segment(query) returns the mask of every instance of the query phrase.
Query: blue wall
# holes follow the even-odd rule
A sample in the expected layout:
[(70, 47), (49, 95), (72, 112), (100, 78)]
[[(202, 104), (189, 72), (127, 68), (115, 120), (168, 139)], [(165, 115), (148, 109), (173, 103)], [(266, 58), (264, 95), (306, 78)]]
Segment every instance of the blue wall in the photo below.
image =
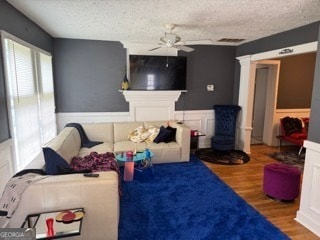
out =
[[(126, 63), (126, 51), (119, 42), (66, 39), (54, 39), (54, 59), (56, 91), (57, 112), (115, 112), (128, 111), (128, 104), (122, 95), (119, 91), (123, 77), (123, 70)], [(233, 99), (234, 70), (235, 62), (235, 47), (219, 46), (192, 46), (196, 50), (189, 54), (180, 54), (188, 56), (187, 75), (187, 90), (176, 104), (176, 110), (188, 110), (211, 109), (213, 104), (224, 103), (232, 103)], [(215, 92), (208, 92), (206, 89), (207, 84), (215, 84), (216, 88)]]
[[(236, 48), (228, 46), (201, 46), (197, 45), (191, 47), (195, 49), (192, 53), (181, 52), (179, 55), (184, 55), (188, 57), (187, 73), (187, 91), (176, 104), (176, 110), (203, 110), (212, 109), (214, 104), (232, 104), (234, 99), (234, 71), (236, 62), (235, 55)], [(215, 86), (215, 90), (212, 92), (207, 91), (207, 86), (212, 84)]]
[(312, 97), (311, 108), (311, 114), (309, 130), (308, 135), (308, 139), (315, 142), (320, 143), (320, 129), (319, 125), (320, 119), (320, 25), (319, 28), (318, 38), (319, 40), (318, 42), (317, 55), (315, 67), (315, 75), (314, 80)]
[(56, 104), (57, 112), (114, 112), (129, 111), (128, 105), (123, 96), (119, 91), (124, 74), (124, 68), (126, 64), (126, 52), (121, 43), (118, 42), (104, 41), (80, 40), (68, 39), (54, 39), (54, 67), (56, 99)]

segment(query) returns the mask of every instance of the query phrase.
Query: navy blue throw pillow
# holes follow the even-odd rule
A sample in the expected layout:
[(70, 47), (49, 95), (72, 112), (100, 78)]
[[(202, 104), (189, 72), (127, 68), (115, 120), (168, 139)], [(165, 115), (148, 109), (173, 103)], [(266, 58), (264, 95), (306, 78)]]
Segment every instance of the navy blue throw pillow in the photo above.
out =
[(171, 133), (169, 135), (165, 140), (166, 143), (173, 141), (175, 141), (176, 132), (176, 128), (173, 128), (169, 126), (165, 129)]
[(48, 176), (49, 175), (59, 175), (61, 172), (60, 168), (61, 169), (65, 169), (70, 168), (70, 167), (67, 161), (63, 158), (60, 155), (50, 148), (46, 148), (48, 147), (44, 148), (43, 147), (43, 151), (45, 160), (45, 170)]
[(163, 126), (161, 126), (160, 129), (159, 133), (154, 140), (155, 144), (156, 143), (164, 142), (167, 137), (171, 134), (170, 131), (169, 131)]
[(176, 129), (169, 126), (166, 129), (163, 125), (162, 127), (161, 125), (159, 133), (155, 139), (154, 140), (155, 143), (165, 142), (166, 143), (173, 141), (175, 141)]

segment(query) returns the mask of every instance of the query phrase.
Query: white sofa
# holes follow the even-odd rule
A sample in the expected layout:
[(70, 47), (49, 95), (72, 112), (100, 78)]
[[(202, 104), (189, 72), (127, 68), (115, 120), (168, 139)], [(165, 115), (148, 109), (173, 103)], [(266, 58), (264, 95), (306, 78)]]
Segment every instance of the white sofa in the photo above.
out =
[[(114, 240), (118, 239), (118, 227), (120, 212), (119, 202), (120, 198), (118, 189), (119, 181), (118, 174), (114, 171), (108, 171), (106, 172), (100, 172), (99, 178), (89, 178), (85, 177), (81, 174), (57, 175), (53, 175), (34, 183), (24, 192), (20, 203), (9, 223), (7, 227), (20, 227), (24, 219), (28, 214), (49, 211), (60, 210), (80, 207), (84, 207), (86, 213), (83, 222), (82, 231), (80, 236), (74, 237), (74, 239), (110, 239)], [(82, 125), (89, 139), (93, 141), (102, 141), (103, 143), (90, 148), (81, 148), (81, 142), (79, 133), (76, 128), (70, 127), (65, 128), (46, 146), (53, 149), (69, 163), (74, 156), (84, 156), (93, 151), (100, 153), (109, 152), (129, 151), (134, 149), (141, 150), (147, 147), (154, 153), (152, 160), (153, 163), (158, 163), (181, 162), (189, 161), (190, 149), (190, 130), (186, 125), (177, 123), (173, 121), (168, 122), (164, 121), (149, 121), (146, 122), (93, 123)], [(167, 143), (142, 143), (136, 144), (127, 139), (128, 134), (141, 125), (147, 127), (151, 125), (158, 126), (170, 126), (177, 129), (176, 134), (176, 141)]]

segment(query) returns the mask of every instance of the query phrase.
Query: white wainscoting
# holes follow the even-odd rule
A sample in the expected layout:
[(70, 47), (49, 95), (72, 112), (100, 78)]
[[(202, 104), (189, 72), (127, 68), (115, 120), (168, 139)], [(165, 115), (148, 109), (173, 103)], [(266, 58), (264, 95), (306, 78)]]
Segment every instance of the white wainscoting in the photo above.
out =
[(13, 165), (14, 161), (12, 151), (12, 140), (10, 139), (0, 143), (0, 192), (1, 194), (5, 186), (9, 179), (13, 176), (14, 172), (13, 169)]
[[(182, 121), (192, 129), (199, 130), (207, 135), (203, 137), (199, 137), (199, 146), (204, 148), (210, 146), (210, 139), (214, 132), (214, 110), (198, 110), (196, 111), (174, 111), (172, 120)], [(129, 112), (101, 112), (97, 113), (57, 113), (57, 120), (58, 132), (68, 123), (72, 122), (83, 123), (106, 122), (119, 122), (132, 121), (132, 117), (130, 116)], [(140, 122), (144, 120), (139, 119)]]
[[(192, 129), (198, 130), (204, 133), (206, 136), (199, 138), (199, 146), (203, 148), (206, 147), (210, 147), (210, 140), (214, 133), (214, 110), (192, 110), (188, 111), (174, 111), (172, 120), (182, 121)], [(74, 122), (80, 123), (101, 122), (117, 122), (134, 121), (132, 116), (131, 116), (130, 112), (101, 112), (97, 113), (57, 113), (57, 123), (59, 132), (67, 123)], [(310, 117), (310, 109), (277, 109), (275, 112), (275, 117), (273, 127), (274, 128), (267, 130), (272, 132), (273, 141), (271, 146), (279, 146), (279, 141), (276, 137), (279, 133), (279, 125), (280, 119), (287, 116), (294, 117)], [(282, 144), (283, 145), (287, 144), (284, 141)], [(139, 121), (143, 121), (143, 119), (139, 119)], [(150, 120), (149, 118), (144, 120)]]
[(279, 120), (278, 122), (280, 122), (280, 117), (281, 118), (288, 116), (293, 117), (309, 117), (310, 115), (310, 108), (305, 108), (307, 109), (276, 109), (276, 120)]
[(312, 142), (308, 140), (304, 142), (304, 146), (306, 149), (306, 156), (304, 168), (302, 186), (300, 202), (300, 206), (299, 210), (295, 219), (297, 221), (313, 232), (320, 237), (320, 196), (319, 192), (320, 178), (320, 144)]
[(175, 119), (181, 121), (182, 121), (193, 130), (197, 130), (200, 131), (206, 135), (207, 136), (199, 137), (199, 147), (202, 148), (210, 147), (211, 145), (211, 138), (214, 134), (214, 110), (195, 110), (193, 111), (176, 111), (175, 115)]

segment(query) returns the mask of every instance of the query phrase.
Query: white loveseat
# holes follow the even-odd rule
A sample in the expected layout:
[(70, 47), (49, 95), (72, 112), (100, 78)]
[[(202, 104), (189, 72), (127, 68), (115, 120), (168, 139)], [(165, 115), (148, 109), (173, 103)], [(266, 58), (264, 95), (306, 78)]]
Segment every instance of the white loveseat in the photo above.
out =
[[(114, 240), (118, 239), (118, 227), (120, 212), (119, 199), (119, 175), (114, 171), (108, 171), (106, 172), (100, 172), (99, 178), (89, 178), (85, 177), (81, 174), (53, 175), (32, 184), (23, 194), (19, 205), (9, 223), (7, 227), (20, 227), (24, 219), (28, 214), (41, 212), (83, 207), (86, 213), (83, 222), (82, 231), (80, 236), (74, 237), (76, 239), (110, 239)], [(90, 140), (95, 141), (102, 141), (103, 143), (90, 148), (81, 148), (81, 142), (79, 133), (75, 127), (66, 127), (46, 146), (54, 150), (68, 162), (75, 156), (85, 156), (94, 151), (99, 153), (138, 150), (149, 148), (154, 154), (152, 159), (153, 163), (185, 162), (189, 161), (190, 149), (190, 130), (185, 124), (179, 124), (174, 121), (150, 121), (146, 122), (131, 122), (99, 123), (83, 124), (83, 129)], [(152, 125), (157, 127), (170, 125), (171, 127), (176, 128), (176, 141), (165, 143), (134, 143), (127, 139), (128, 134), (141, 125), (147, 128)]]

